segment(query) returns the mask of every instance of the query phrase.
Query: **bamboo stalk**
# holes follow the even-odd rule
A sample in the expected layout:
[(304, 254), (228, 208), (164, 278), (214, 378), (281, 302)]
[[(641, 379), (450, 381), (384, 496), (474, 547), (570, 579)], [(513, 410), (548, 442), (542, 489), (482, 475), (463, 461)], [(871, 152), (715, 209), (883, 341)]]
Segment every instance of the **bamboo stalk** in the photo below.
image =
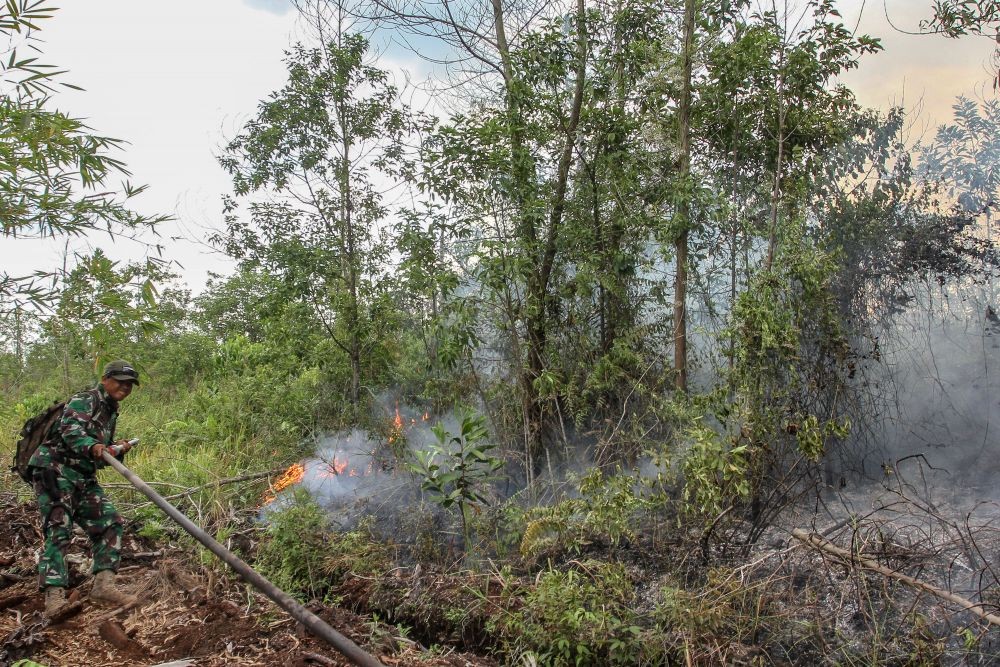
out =
[(1000, 626), (1000, 616), (989, 612), (981, 605), (973, 602), (963, 597), (879, 564), (872, 560), (839, 547), (818, 535), (809, 533), (797, 528), (792, 530), (793, 537), (814, 548), (837, 557), (850, 565), (858, 565), (865, 568), (929, 593), (939, 598), (957, 605), (996, 626)]

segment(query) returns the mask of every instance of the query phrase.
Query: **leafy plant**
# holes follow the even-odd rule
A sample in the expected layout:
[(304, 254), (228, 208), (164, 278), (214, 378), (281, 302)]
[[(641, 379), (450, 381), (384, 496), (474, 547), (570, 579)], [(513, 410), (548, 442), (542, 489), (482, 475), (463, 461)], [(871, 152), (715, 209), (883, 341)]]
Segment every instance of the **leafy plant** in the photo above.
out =
[(371, 530), (372, 523), (370, 517), (362, 520), (353, 530), (328, 535), (326, 554), (322, 568), (324, 573), (331, 578), (330, 584), (336, 584), (349, 573), (369, 577), (377, 577), (388, 570), (392, 561), (388, 548), (376, 539)]
[[(40, 22), (51, 18), (57, 9), (42, 0), (11, 0), (0, 5), (0, 38), (7, 48), (5, 62), (0, 71), (0, 227), (0, 239), (11, 242), (19, 238), (46, 238), (81, 235), (94, 231), (106, 231), (113, 236), (120, 232), (154, 227), (168, 217), (139, 215), (128, 209), (127, 202), (145, 189), (124, 183), (121, 196), (108, 191), (108, 181), (115, 175), (129, 176), (123, 160), (113, 156), (123, 142), (93, 133), (82, 121), (51, 108), (50, 101), (59, 88), (79, 89), (58, 79), (63, 72), (31, 55), (37, 48)], [(30, 277), (17, 277), (0, 270), (0, 313), (27, 302), (36, 306), (49, 304), (59, 291), (49, 282), (60, 272), (40, 270)]]
[(540, 665), (555, 667), (575, 665), (635, 665), (643, 649), (639, 639), (642, 631), (636, 612), (632, 610), (635, 592), (621, 564), (595, 561), (577, 562), (577, 568), (565, 571), (550, 570), (541, 575), (536, 586), (530, 590), (514, 605), (515, 611), (492, 622), (492, 630), (502, 633), (505, 650), (512, 655), (529, 655)]
[(412, 461), (407, 462), (407, 467), (421, 478), (421, 486), (442, 507), (446, 509), (457, 507), (460, 514), (466, 547), (470, 548), (472, 544), (470, 513), (488, 502), (485, 492), (487, 485), (495, 479), (494, 473), (504, 465), (503, 461), (492, 453), (497, 444), (488, 441), (484, 416), (465, 411), (460, 417), (460, 430), (458, 434), (451, 434), (440, 421), (431, 429), (438, 441), (425, 450), (416, 450)]
[(578, 488), (581, 497), (566, 499), (550, 507), (533, 508), (526, 512), (526, 522), (520, 545), (521, 555), (532, 560), (550, 550), (565, 549), (579, 553), (585, 544), (594, 540), (604, 540), (614, 546), (625, 540), (634, 539), (639, 512), (652, 509), (655, 503), (645, 493), (635, 477), (621, 472), (609, 476), (598, 468), (594, 468), (581, 478)]
[(305, 599), (322, 598), (329, 586), (325, 574), (329, 572), (327, 543), (330, 530), (329, 520), (326, 513), (305, 490), (299, 489), (292, 494), (290, 503), (279, 510), (268, 514), (267, 540), (262, 543), (257, 555), (256, 566), (280, 588)]

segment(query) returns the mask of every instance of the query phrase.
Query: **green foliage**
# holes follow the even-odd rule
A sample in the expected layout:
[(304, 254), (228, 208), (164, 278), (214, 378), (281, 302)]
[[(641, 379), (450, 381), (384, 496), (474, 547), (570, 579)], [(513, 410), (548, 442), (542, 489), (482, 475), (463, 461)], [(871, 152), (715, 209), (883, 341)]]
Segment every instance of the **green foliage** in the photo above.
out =
[(255, 566), (278, 587), (302, 599), (322, 598), (329, 586), (327, 578), (328, 573), (337, 569), (329, 565), (327, 543), (331, 530), (328, 514), (303, 490), (297, 490), (290, 496), (286, 496), (290, 501), (287, 505), (268, 514), (267, 540), (262, 543), (257, 553)]
[(648, 637), (661, 644), (662, 652), (676, 661), (686, 660), (694, 664), (731, 663), (761, 636), (782, 633), (786, 621), (770, 605), (766, 595), (766, 587), (760, 584), (741, 581), (731, 570), (721, 568), (707, 571), (704, 583), (699, 586), (681, 585), (664, 585), (659, 591), (650, 619), (657, 630)]
[(390, 569), (393, 561), (388, 547), (377, 539), (371, 531), (371, 519), (361, 521), (354, 529), (344, 532), (335, 532), (327, 535), (326, 555), (323, 564), (323, 571), (329, 578), (329, 585), (337, 585), (348, 573), (366, 577), (379, 577)]
[[(61, 71), (41, 62), (32, 53), (38, 51), (37, 34), (41, 22), (51, 18), (56, 10), (42, 0), (12, 0), (0, 6), (0, 37), (8, 47), (9, 55), (0, 72), (0, 204), (0, 237), (10, 242), (19, 238), (38, 238), (79, 235), (104, 230), (111, 234), (153, 227), (168, 218), (161, 216), (141, 216), (128, 209), (127, 202), (145, 189), (123, 182), (121, 197), (109, 191), (109, 179), (116, 174), (129, 175), (124, 163), (112, 154), (122, 146), (120, 140), (94, 134), (79, 120), (50, 108), (51, 97), (59, 87), (76, 88), (58, 81)], [(40, 270), (31, 277), (16, 277), (0, 271), (0, 313), (29, 301), (37, 306), (48, 304), (57, 294), (49, 281), (57, 275), (57, 271)]]
[[(921, 21), (921, 29), (933, 33), (940, 33), (952, 38), (956, 38), (968, 35), (982, 36), (995, 40), (1000, 28), (1000, 4), (995, 0), (933, 0), (933, 17), (929, 20)], [(1000, 89), (1000, 43), (993, 55), (992, 87), (995, 91)]]
[(540, 575), (536, 586), (525, 593), (516, 609), (493, 623), (493, 630), (502, 632), (505, 652), (512, 656), (529, 656), (540, 665), (555, 667), (587, 665), (635, 665), (642, 649), (638, 619), (633, 609), (635, 591), (622, 565), (597, 561), (586, 561), (565, 572), (550, 570)]
[(156, 542), (167, 538), (174, 526), (172, 523), (168, 523), (162, 511), (158, 508), (154, 506), (146, 506), (136, 511), (136, 519), (140, 526), (137, 532), (138, 535), (148, 540)]
[(599, 540), (615, 546), (624, 540), (635, 539), (637, 525), (643, 512), (656, 508), (656, 500), (648, 495), (633, 476), (619, 472), (614, 475), (606, 475), (600, 468), (593, 468), (579, 480), (579, 497), (567, 499), (548, 507), (536, 507), (525, 511), (523, 533), (520, 543), (520, 552), (526, 559), (533, 560), (545, 554), (561, 551), (579, 552), (589, 543)]
[(88, 256), (81, 257), (64, 281), (54, 309), (54, 316), (42, 325), (43, 334), (57, 344), (74, 350), (92, 363), (95, 370), (114, 357), (132, 356), (131, 344), (150, 341), (164, 329), (167, 318), (184, 316), (157, 303), (156, 284), (175, 278), (157, 262), (119, 264), (111, 260), (99, 249)]
[[(260, 191), (272, 195), (265, 201), (250, 200), (248, 221), (238, 216), (238, 199), (226, 201), (227, 230), (213, 240), (240, 263), (243, 274), (260, 273), (276, 288), (276, 297), (305, 307), (350, 365), (347, 395), (358, 416), (363, 382), (370, 387), (389, 356), (385, 348), (398, 325), (389, 291), (386, 266), (390, 245), (380, 227), (388, 212), (373, 181), (377, 173), (390, 174), (400, 161), (408, 115), (396, 103), (397, 94), (385, 71), (367, 64), (368, 42), (362, 35), (342, 33), (319, 49), (296, 45), (287, 57), (288, 81), (259, 106), (258, 113), (227, 146), (219, 162), (232, 176), (236, 197), (245, 198)], [(281, 302), (269, 297), (267, 304), (281, 306)]]
[(954, 119), (953, 123), (940, 126), (933, 140), (919, 148), (919, 169), (922, 175), (932, 182), (941, 181), (945, 186), (949, 198), (953, 198), (964, 214), (974, 217), (984, 216), (988, 222), (1000, 208), (1000, 166), (996, 157), (1000, 154), (1000, 101), (993, 99), (977, 104), (966, 97), (959, 97), (953, 106)]
[(683, 494), (686, 510), (714, 517), (732, 502), (747, 499), (751, 492), (751, 481), (748, 474), (750, 462), (747, 444), (731, 446), (714, 430), (699, 423), (691, 428), (688, 434), (691, 444), (683, 460), (684, 480)]
[(451, 434), (440, 422), (431, 428), (438, 441), (426, 450), (415, 450), (413, 460), (406, 463), (408, 469), (415, 473), (421, 481), (421, 488), (431, 493), (432, 499), (446, 509), (457, 506), (461, 517), (466, 548), (472, 548), (472, 526), (470, 513), (489, 501), (486, 494), (487, 484), (496, 479), (495, 474), (505, 463), (491, 452), (498, 446), (488, 440), (485, 417), (466, 410), (460, 416), (459, 434)]
[[(726, 385), (706, 397), (705, 407), (713, 413), (710, 418), (696, 418), (685, 431), (690, 446), (683, 461), (686, 509), (711, 521), (728, 508), (738, 508), (778, 487), (782, 496), (793, 495), (805, 477), (804, 465), (819, 463), (830, 443), (847, 437), (850, 423), (846, 413), (852, 352), (842, 328), (838, 303), (831, 288), (837, 267), (834, 257), (816, 247), (801, 231), (790, 230), (780, 246), (772, 271), (762, 271), (736, 301), (728, 334), (733, 362)], [(758, 527), (767, 521), (757, 514)]]

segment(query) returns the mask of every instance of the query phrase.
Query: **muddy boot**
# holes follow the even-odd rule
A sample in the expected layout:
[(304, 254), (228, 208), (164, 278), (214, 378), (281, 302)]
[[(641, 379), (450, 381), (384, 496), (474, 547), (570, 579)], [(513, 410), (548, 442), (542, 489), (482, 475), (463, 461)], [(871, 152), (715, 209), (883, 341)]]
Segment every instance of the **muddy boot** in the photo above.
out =
[(102, 570), (96, 574), (90, 597), (92, 601), (111, 605), (124, 606), (132, 604), (138, 599), (119, 590), (116, 585), (116, 577), (115, 573), (109, 570)]
[(50, 586), (45, 589), (45, 615), (50, 618), (58, 611), (67, 604), (66, 589), (58, 586)]

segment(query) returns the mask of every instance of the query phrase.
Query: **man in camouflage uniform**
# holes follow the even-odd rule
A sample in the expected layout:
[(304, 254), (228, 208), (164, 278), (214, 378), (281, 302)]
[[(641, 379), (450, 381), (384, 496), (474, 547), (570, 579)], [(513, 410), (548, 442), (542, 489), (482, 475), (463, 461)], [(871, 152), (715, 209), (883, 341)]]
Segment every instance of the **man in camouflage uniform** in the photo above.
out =
[(46, 591), (45, 612), (50, 615), (65, 604), (68, 581), (65, 554), (72, 537), (72, 525), (75, 521), (84, 531), (92, 543), (94, 582), (90, 598), (98, 602), (122, 605), (133, 603), (136, 599), (121, 592), (115, 585), (115, 576), (119, 565), (123, 531), (123, 520), (96, 479), (96, 471), (106, 465), (101, 456), (109, 444), (122, 446), (121, 458), (130, 445), (124, 440), (113, 442), (120, 401), (127, 397), (139, 382), (138, 373), (131, 364), (119, 359), (106, 365), (100, 382), (95, 388), (75, 394), (66, 404), (61, 418), (54, 423), (45, 440), (30, 459), (33, 484), (42, 518), (45, 543), (39, 566), (39, 586)]

